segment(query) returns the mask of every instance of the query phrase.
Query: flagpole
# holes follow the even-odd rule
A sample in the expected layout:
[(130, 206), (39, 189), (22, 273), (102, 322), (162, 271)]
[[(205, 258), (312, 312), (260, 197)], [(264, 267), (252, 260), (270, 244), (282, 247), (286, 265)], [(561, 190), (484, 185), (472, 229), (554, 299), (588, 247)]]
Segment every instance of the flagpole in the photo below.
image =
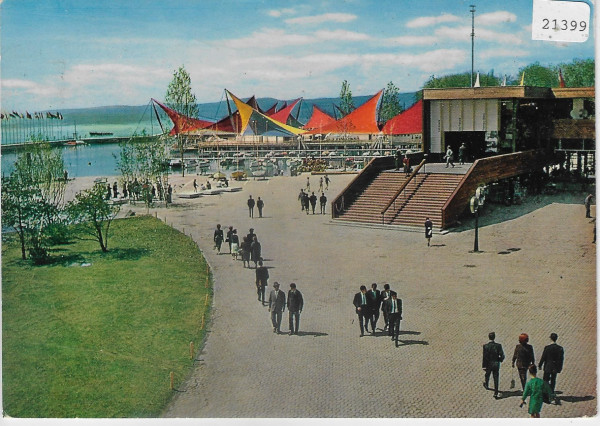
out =
[(470, 11), (472, 15), (472, 24), (471, 41), (471, 45), (472, 49), (471, 54), (471, 87), (473, 87), (474, 64), (474, 39), (475, 35), (474, 28), (474, 23), (475, 5), (470, 5)]

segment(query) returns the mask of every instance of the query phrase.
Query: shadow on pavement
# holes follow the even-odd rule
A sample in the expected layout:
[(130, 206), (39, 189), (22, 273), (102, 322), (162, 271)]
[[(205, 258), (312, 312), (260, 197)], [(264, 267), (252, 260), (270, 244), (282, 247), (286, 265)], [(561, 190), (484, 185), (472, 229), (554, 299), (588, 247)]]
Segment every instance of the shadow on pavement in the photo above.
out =
[(421, 333), (422, 332), (414, 331), (401, 331), (403, 330), (399, 331), (399, 335), (420, 335)]
[(297, 335), (300, 336), (311, 336), (315, 337), (328, 336), (328, 334), (327, 333), (317, 332), (302, 332), (298, 331)]
[(523, 392), (519, 390), (514, 390), (516, 391), (501, 391), (497, 399), (503, 399), (507, 398), (514, 397), (522, 396)]
[(426, 341), (422, 340), (401, 340), (399, 339), (397, 343), (397, 346), (418, 345), (418, 344), (423, 345), (428, 345), (430, 344)]
[(589, 395), (585, 396), (563, 396), (556, 398), (560, 401), (563, 402), (567, 402), (571, 403), (587, 401), (596, 399), (594, 398), (596, 397)]

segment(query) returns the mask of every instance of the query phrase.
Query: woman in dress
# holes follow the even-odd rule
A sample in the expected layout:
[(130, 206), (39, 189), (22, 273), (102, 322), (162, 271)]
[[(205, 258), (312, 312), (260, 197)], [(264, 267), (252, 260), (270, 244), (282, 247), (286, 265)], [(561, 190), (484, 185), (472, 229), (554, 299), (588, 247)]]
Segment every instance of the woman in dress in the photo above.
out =
[(218, 252), (219, 255), (221, 251), (221, 247), (224, 237), (223, 231), (220, 224), (217, 224), (217, 228), (214, 232), (213, 241), (214, 239), (215, 247)]
[(530, 366), (535, 364), (534, 351), (532, 346), (528, 344), (529, 339), (527, 333), (522, 333), (519, 337), (519, 344), (515, 348), (512, 360), (512, 366), (514, 369), (516, 363), (518, 369), (519, 375), (521, 381), (522, 387), (524, 390), (527, 380), (527, 371)]
[(243, 240), (241, 244), (241, 252), (244, 269), (246, 266), (246, 262), (248, 265), (249, 268), (250, 266), (250, 244), (251, 244), (247, 236), (243, 238)]
[(237, 230), (235, 228), (232, 232), (230, 239), (231, 248), (231, 252), (232, 256), (235, 260), (237, 260), (239, 247), (239, 238), (237, 234)]
[(541, 379), (536, 377), (537, 369), (535, 365), (530, 365), (529, 371), (531, 378), (527, 383), (525, 387), (520, 405), (521, 408), (525, 403), (526, 398), (529, 396), (530, 398), (528, 412), (532, 418), (539, 418), (544, 399), (548, 400), (549, 402), (552, 392), (549, 385)]
[(256, 236), (254, 236), (251, 245), (251, 259), (255, 264), (255, 268), (257, 268), (258, 261), (261, 260), (261, 245), (258, 240)]

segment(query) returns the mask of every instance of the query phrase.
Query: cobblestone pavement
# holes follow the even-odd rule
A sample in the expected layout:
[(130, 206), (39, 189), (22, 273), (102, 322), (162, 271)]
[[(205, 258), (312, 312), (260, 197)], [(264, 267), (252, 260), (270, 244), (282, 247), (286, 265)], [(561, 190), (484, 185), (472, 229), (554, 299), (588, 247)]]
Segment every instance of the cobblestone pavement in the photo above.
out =
[[(595, 244), (591, 243), (593, 224), (585, 217), (583, 204), (550, 204), (518, 218), (480, 228), (480, 253), (472, 253), (474, 230), (435, 235), (429, 248), (422, 233), (336, 225), (328, 215), (305, 215), (296, 198), (307, 177), (303, 176), (243, 182), (243, 191), (179, 201), (180, 207), (157, 210), (158, 217), (191, 236), (203, 251), (214, 273), (214, 303), (208, 338), (194, 370), (163, 413), (163, 417), (269, 418), (274, 417), (366, 417), (371, 418), (420, 417), (528, 417), (526, 408), (518, 408), (521, 383), (509, 363), (520, 332), (528, 333), (538, 362), (551, 331), (557, 333), (566, 355), (565, 367), (556, 382), (562, 405), (544, 405), (541, 416), (566, 418), (597, 415)], [(268, 311), (256, 299), (253, 269), (246, 269), (227, 254), (218, 255), (212, 248), (212, 236), (216, 223), (237, 228), (240, 236), (255, 228), (270, 275), (268, 291), (276, 280), (286, 292), (293, 281), (306, 299), (298, 335), (273, 334)], [(360, 285), (375, 283), (389, 283), (405, 302), (399, 348), (381, 331), (361, 338), (352, 300)], [(507, 357), (500, 370), (500, 400), (482, 387), (481, 351), (489, 331), (495, 331)], [(245, 201), (249, 195), (265, 199), (264, 218), (249, 219)], [(327, 195), (331, 201), (353, 176), (335, 176)], [(287, 311), (282, 320), (282, 332), (287, 332)], [(509, 386), (513, 377), (517, 388)], [(319, 177), (311, 176), (314, 185)]]

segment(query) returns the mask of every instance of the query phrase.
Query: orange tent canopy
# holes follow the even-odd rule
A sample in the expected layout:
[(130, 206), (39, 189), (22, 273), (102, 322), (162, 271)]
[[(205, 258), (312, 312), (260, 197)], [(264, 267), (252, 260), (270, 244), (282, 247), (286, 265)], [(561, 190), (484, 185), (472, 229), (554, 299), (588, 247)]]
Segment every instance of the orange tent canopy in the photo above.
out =
[(423, 103), (421, 99), (412, 106), (403, 112), (392, 118), (386, 122), (382, 130), (383, 133), (388, 135), (411, 134), (422, 133), (423, 129), (422, 111)]

